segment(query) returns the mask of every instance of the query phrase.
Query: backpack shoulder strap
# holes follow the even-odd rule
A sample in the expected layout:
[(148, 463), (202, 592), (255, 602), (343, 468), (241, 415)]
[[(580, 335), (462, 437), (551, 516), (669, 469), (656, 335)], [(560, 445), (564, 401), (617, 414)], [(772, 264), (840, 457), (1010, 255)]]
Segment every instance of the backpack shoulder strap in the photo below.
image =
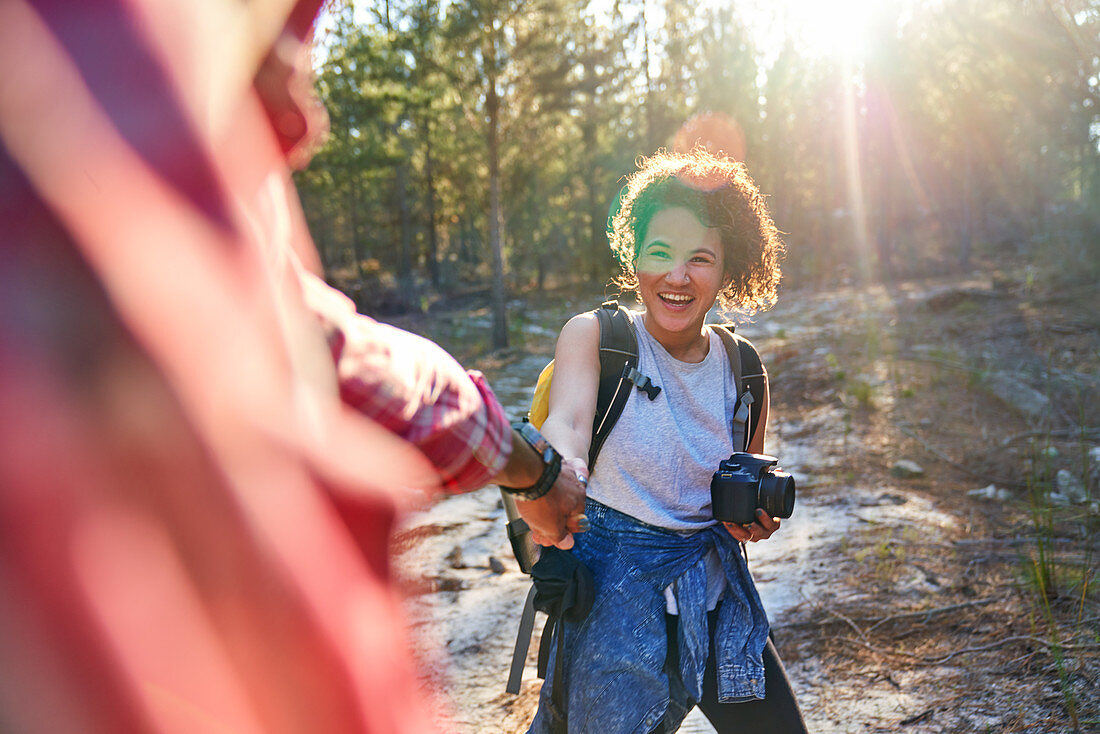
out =
[(738, 451), (746, 450), (755, 434), (767, 427), (760, 425), (760, 421), (767, 379), (760, 356), (754, 345), (747, 339), (735, 333), (733, 324), (714, 324), (713, 326), (721, 338), (727, 353), (739, 394), (738, 405), (733, 421), (734, 449)]
[(633, 324), (617, 301), (613, 300), (604, 303), (594, 311), (599, 323), (600, 331), (599, 354), (600, 372), (596, 411), (594, 417), (587, 469), (591, 472), (604, 442), (621, 414), (630, 393), (631, 371), (636, 371), (638, 360), (638, 343)]
[[(637, 337), (632, 323), (617, 301), (611, 299), (594, 310), (600, 328), (599, 351), (600, 372), (597, 399), (587, 466), (591, 472), (600, 449), (623, 410), (633, 383), (645, 390), (649, 379), (637, 373), (638, 354)], [(533, 585), (527, 596), (514, 648), (506, 691), (513, 694), (519, 694), (521, 679), (533, 629), (537, 587)], [(508, 527), (514, 553), (524, 572), (534, 574), (533, 554), (527, 555), (523, 549), (530, 544), (528, 527), (515, 510), (515, 499), (502, 491), (503, 502), (510, 520)], [(552, 617), (546, 623), (539, 653), (539, 677), (545, 677), (550, 639), (557, 633), (561, 645), (561, 632), (554, 629), (556, 619)], [(559, 664), (555, 669), (555, 688), (560, 688)], [(513, 538), (512, 523), (516, 523), (515, 535), (520, 536), (522, 543)], [(548, 392), (551, 372), (547, 377), (544, 392)], [(541, 409), (541, 420), (545, 418), (546, 406)], [(559, 710), (561, 704), (555, 700), (555, 710)], [(562, 654), (559, 648), (558, 659), (560, 664)], [(660, 391), (654, 385), (651, 390)], [(542, 402), (547, 402), (544, 394)]]
[[(611, 299), (593, 311), (599, 323), (599, 360), (600, 370), (597, 400), (587, 466), (591, 472), (600, 449), (621, 414), (633, 384), (655, 397), (660, 388), (652, 385), (646, 377), (637, 372), (638, 344), (633, 324), (617, 301)], [(527, 596), (514, 648), (506, 691), (518, 695), (527, 653), (532, 635), (538, 588), (534, 584)], [(514, 553), (524, 573), (535, 574), (536, 557), (527, 524), (517, 513), (514, 497), (502, 491), (503, 503), (509, 519), (507, 527)], [(530, 415), (533, 423), (537, 418), (539, 426), (545, 418), (548, 407), (548, 393), (553, 371), (551, 362), (540, 376)], [(551, 615), (544, 629), (539, 655), (539, 677), (545, 677), (551, 638), (557, 633), (561, 645), (561, 632), (554, 629), (556, 617)], [(561, 651), (559, 647), (554, 690), (560, 689)], [(542, 554), (549, 556), (555, 549), (542, 549)], [(555, 699), (555, 711), (561, 710), (561, 703)]]

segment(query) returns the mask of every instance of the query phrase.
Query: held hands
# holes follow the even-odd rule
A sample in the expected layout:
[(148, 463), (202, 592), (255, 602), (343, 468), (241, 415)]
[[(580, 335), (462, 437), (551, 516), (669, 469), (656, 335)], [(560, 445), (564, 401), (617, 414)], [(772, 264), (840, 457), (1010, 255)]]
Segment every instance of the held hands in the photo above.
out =
[(756, 521), (749, 525), (742, 525), (734, 523), (723, 523), (732, 536), (740, 542), (756, 542), (770, 538), (773, 533), (779, 529), (781, 523), (780, 519), (771, 517), (761, 508), (756, 508)]
[(530, 527), (532, 540), (541, 546), (555, 546), (562, 549), (570, 549), (574, 544), (572, 533), (585, 531), (588, 527), (588, 520), (584, 514), (588, 469), (582, 458), (564, 459), (558, 478), (546, 495), (536, 500), (529, 501), (516, 498), (516, 506), (520, 514)]

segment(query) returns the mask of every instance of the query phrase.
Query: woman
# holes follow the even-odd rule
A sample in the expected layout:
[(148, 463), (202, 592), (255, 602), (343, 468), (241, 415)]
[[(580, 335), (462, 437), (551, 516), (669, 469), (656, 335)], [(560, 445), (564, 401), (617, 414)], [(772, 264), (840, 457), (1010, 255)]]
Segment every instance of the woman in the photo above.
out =
[[(655, 398), (634, 390), (588, 478), (587, 532), (575, 536), (574, 553), (594, 575), (596, 600), (586, 619), (563, 625), (564, 691), (554, 697), (552, 676), (546, 679), (531, 731), (651, 732), (676, 730), (696, 703), (719, 731), (804, 732), (805, 727), (768, 634), (768, 623), (738, 543), (764, 541), (781, 525), (761, 510), (752, 525), (721, 525), (711, 517), (710, 476), (734, 451), (731, 422), (737, 391), (723, 344), (703, 320), (715, 303), (747, 314), (774, 303), (783, 246), (760, 194), (741, 163), (697, 149), (689, 153), (659, 153), (645, 160), (628, 180), (608, 227), (611, 243), (623, 266), (621, 285), (636, 291), (646, 310), (629, 314), (638, 338), (639, 370), (662, 388)], [(558, 338), (548, 415), (541, 432), (582, 475), (588, 476), (586, 464), (597, 397), (599, 328), (595, 315), (586, 312), (569, 320)], [(762, 453), (767, 411), (767, 393), (749, 451)]]

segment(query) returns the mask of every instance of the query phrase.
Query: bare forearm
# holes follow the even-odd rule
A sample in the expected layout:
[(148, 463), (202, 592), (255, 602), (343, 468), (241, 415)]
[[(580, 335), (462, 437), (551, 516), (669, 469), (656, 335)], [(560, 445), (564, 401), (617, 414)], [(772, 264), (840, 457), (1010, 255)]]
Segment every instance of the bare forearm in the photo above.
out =
[(590, 425), (586, 429), (572, 424), (568, 420), (552, 414), (548, 416), (541, 429), (542, 433), (565, 459), (579, 458), (587, 465), (591, 429)]
[[(493, 478), (493, 483), (508, 487), (529, 487), (539, 480), (544, 468), (542, 459), (520, 436), (516, 431), (512, 429), (511, 434), (512, 449), (508, 459), (504, 466)], [(551, 444), (556, 448), (556, 444), (551, 440)]]

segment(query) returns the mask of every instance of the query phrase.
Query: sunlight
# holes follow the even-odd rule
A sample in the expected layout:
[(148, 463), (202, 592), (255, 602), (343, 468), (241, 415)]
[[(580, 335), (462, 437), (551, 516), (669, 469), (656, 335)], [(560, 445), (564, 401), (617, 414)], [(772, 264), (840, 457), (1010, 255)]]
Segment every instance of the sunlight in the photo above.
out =
[(764, 44), (779, 43), (790, 38), (806, 56), (860, 59), (865, 52), (868, 27), (874, 11), (880, 0), (837, 0), (827, 3), (816, 0), (774, 0), (764, 3), (756, 3), (751, 13), (751, 24), (761, 36), (771, 37)]
[(818, 52), (822, 55), (860, 57), (864, 52), (868, 22), (877, 0), (839, 0), (829, 3), (823, 3), (816, 0), (786, 0), (785, 4), (789, 17), (788, 21), (798, 38), (806, 44), (808, 53)]

